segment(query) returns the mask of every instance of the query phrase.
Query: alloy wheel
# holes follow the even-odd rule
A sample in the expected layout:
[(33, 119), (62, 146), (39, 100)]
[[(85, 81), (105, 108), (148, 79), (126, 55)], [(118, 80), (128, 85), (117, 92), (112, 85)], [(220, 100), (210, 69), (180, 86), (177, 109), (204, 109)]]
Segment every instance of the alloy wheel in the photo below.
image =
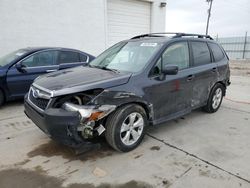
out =
[(132, 145), (138, 141), (138, 140), (141, 136), (143, 131), (144, 125), (144, 120), (141, 114), (137, 112), (132, 112), (134, 113), (129, 114), (125, 119), (122, 124), (120, 132), (120, 136), (122, 143), (128, 146)]
[(212, 105), (213, 109), (217, 109), (220, 104), (220, 103), (222, 99), (222, 89), (221, 88), (217, 88), (215, 92), (214, 93), (212, 100)]

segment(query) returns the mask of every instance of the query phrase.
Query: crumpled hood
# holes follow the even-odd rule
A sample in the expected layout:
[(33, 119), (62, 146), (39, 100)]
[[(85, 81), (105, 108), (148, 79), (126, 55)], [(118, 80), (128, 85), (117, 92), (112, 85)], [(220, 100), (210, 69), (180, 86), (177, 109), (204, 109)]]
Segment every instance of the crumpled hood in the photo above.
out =
[(120, 85), (127, 83), (132, 73), (116, 73), (111, 71), (88, 67), (83, 67), (78, 67), (70, 69), (67, 69), (48, 74), (41, 76), (35, 80), (34, 84), (46, 89), (53, 91), (53, 96), (64, 95), (98, 88), (103, 88), (103, 89)]

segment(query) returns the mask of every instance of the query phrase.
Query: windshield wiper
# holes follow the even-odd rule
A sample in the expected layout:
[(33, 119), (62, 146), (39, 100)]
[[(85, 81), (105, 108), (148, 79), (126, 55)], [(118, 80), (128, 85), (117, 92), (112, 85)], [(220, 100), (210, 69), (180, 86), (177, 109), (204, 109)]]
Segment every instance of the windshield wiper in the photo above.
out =
[(117, 73), (118, 73), (120, 72), (116, 69), (114, 69), (108, 68), (104, 66), (105, 67), (100, 67), (101, 69), (111, 71)]
[(105, 70), (111, 71), (117, 73), (118, 73), (120, 72), (116, 69), (107, 68), (106, 66), (98, 66), (88, 65), (91, 67), (100, 69)]

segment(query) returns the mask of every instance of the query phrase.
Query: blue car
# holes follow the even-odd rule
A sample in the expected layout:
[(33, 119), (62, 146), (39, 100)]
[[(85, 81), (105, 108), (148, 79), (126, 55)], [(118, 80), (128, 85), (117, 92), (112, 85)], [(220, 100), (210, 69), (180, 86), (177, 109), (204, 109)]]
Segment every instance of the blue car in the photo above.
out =
[(47, 48), (43, 47), (44, 48), (38, 47), (40, 48), (27, 48), (21, 49), (0, 58), (0, 107), (4, 102), (16, 99), (21, 98), (28, 92), (30, 86), (34, 80), (36, 78), (40, 75), (47, 73), (52, 72), (59, 70), (87, 64), (96, 57), (81, 51), (72, 49), (64, 48), (59, 48), (51, 47)]

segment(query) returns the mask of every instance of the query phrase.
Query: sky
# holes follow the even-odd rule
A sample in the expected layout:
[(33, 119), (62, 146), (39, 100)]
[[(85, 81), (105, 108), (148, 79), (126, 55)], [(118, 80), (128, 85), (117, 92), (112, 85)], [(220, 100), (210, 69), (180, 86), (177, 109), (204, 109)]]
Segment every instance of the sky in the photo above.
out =
[[(250, 0), (213, 0), (211, 16), (210, 18), (209, 33), (212, 37), (216, 37), (218, 34), (218, 37), (244, 36), (246, 31), (248, 31), (248, 36), (250, 36)], [(166, 13), (166, 31), (171, 32), (175, 32), (198, 33), (205, 34), (206, 26), (207, 15), (207, 11), (209, 7), (208, 3), (204, 0), (167, 0)]]

